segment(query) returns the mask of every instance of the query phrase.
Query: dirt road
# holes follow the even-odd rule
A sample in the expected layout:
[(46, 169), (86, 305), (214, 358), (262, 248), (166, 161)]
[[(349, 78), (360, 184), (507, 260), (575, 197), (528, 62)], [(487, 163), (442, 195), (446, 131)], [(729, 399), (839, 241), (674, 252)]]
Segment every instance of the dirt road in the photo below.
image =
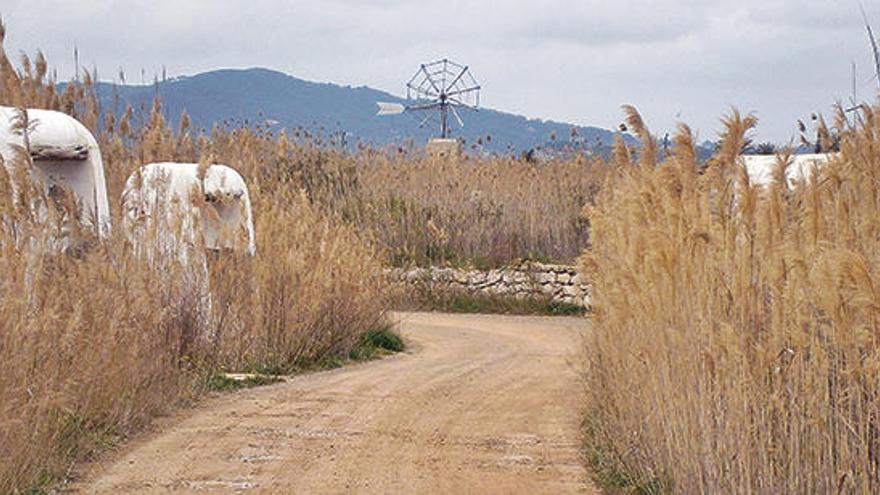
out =
[(512, 493), (593, 493), (578, 452), (583, 391), (577, 373), (581, 335), (587, 322), (573, 318), (524, 318), (474, 315), (400, 314), (402, 333), (411, 347), (407, 353), (375, 362), (291, 379), (285, 383), (228, 394), (209, 400), (125, 449), (114, 461), (94, 468), (77, 490), (86, 493)]

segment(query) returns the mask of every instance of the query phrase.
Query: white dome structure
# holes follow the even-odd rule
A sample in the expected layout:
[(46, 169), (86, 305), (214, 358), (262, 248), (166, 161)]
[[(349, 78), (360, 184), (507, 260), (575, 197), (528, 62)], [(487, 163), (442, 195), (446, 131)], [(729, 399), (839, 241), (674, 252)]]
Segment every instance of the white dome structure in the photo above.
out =
[(78, 203), (83, 224), (94, 229), (100, 237), (108, 237), (111, 224), (102, 156), (96, 139), (84, 125), (69, 115), (56, 111), (33, 109), (26, 109), (29, 128), (25, 142), (25, 133), (14, 129), (19, 110), (9, 107), (0, 107), (0, 155), (8, 168), (17, 156), (16, 149), (29, 153), (36, 170), (45, 184), (47, 194), (57, 187), (71, 191)]
[(252, 257), (256, 250), (251, 204), (246, 182), (238, 172), (226, 165), (211, 165), (199, 177), (199, 165), (194, 163), (149, 163), (128, 177), (122, 196), (123, 213), (122, 218), (124, 233), (138, 255), (145, 258), (160, 278), (172, 274), (173, 279), (166, 282), (170, 285), (181, 284), (188, 297), (195, 297), (197, 310), (203, 323), (210, 321), (212, 302), (208, 251), (243, 253)]
[[(833, 153), (821, 153), (819, 154), (811, 154), (791, 155), (785, 173), (789, 186), (808, 180), (811, 176), (814, 168), (819, 169), (833, 157)], [(773, 172), (779, 159), (777, 155), (741, 155), (741, 160), (746, 169), (751, 183), (756, 185), (767, 186), (773, 182)]]
[[(251, 203), (246, 183), (240, 174), (231, 167), (216, 164), (208, 167), (203, 179), (199, 179), (199, 165), (194, 163), (164, 163), (146, 164), (128, 178), (122, 197), (126, 235), (136, 244), (139, 231), (155, 225), (156, 219), (163, 219), (164, 225), (159, 226), (157, 235), (164, 237), (163, 242), (174, 244), (183, 241), (192, 246), (204, 245), (206, 249), (218, 251), (242, 248), (248, 255), (254, 255), (256, 250)], [(181, 223), (175, 229), (183, 238), (176, 233), (168, 230), (175, 219)], [(185, 256), (186, 249), (181, 250), (182, 246), (174, 246), (174, 250)]]

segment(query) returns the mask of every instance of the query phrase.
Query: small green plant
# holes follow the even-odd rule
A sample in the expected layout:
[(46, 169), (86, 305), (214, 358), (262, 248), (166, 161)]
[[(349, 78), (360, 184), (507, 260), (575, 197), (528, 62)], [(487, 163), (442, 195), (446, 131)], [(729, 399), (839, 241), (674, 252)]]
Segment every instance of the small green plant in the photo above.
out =
[(383, 327), (368, 331), (362, 335), (357, 346), (351, 352), (349, 356), (350, 360), (360, 361), (374, 358), (375, 357), (392, 353), (401, 352), (406, 348), (402, 338), (389, 327)]
[(586, 462), (590, 469), (590, 473), (593, 479), (606, 494), (663, 495), (674, 493), (670, 483), (665, 483), (655, 478), (644, 480), (642, 476), (632, 470), (615, 450), (613, 445), (604, 436), (597, 421), (591, 420), (592, 416), (588, 415), (583, 424), (584, 440), (582, 451)]
[(42, 471), (37, 478), (33, 485), (23, 492), (29, 495), (46, 495), (53, 493), (52, 486), (58, 482), (58, 477), (50, 472), (48, 471)]
[(206, 385), (209, 390), (218, 391), (227, 391), (268, 385), (280, 382), (282, 379), (278, 376), (255, 374), (244, 377), (240, 379), (234, 378), (224, 373), (214, 373), (208, 376)]
[(425, 311), (437, 311), (464, 314), (499, 314), (522, 315), (551, 316), (578, 316), (586, 314), (586, 308), (573, 304), (553, 300), (547, 297), (516, 297), (505, 295), (493, 295), (462, 290), (425, 287), (417, 287), (407, 295), (408, 299), (399, 301), (398, 305), (405, 309), (409, 309)]
[(392, 352), (402, 352), (405, 347), (402, 338), (391, 329), (386, 327), (369, 331), (364, 336), (362, 341), (376, 349), (380, 349)]
[(586, 314), (586, 308), (575, 304), (558, 301), (552, 301), (546, 304), (544, 315), (545, 314), (555, 316), (580, 316)]
[(254, 376), (248, 376), (243, 379), (235, 379), (224, 373), (212, 373), (207, 377), (208, 388), (212, 390), (230, 390), (270, 384), (281, 380), (280, 377), (300, 374), (309, 372), (340, 368), (354, 361), (364, 361), (403, 351), (406, 345), (400, 336), (389, 326), (382, 326), (365, 332), (359, 336), (356, 343), (347, 354), (339, 355), (334, 354), (317, 357), (301, 357), (292, 363), (286, 364), (276, 363), (270, 364), (258, 363), (245, 367), (245, 373)]

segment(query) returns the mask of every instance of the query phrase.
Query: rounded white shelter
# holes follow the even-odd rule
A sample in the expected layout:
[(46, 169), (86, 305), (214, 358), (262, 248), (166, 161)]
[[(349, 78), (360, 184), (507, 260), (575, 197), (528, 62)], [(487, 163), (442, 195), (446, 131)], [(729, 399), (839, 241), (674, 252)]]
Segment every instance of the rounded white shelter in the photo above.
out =
[(26, 109), (29, 126), (27, 134), (27, 148), (24, 132), (15, 130), (18, 110), (11, 107), (0, 107), (0, 155), (8, 168), (17, 157), (16, 149), (29, 153), (36, 170), (44, 182), (47, 195), (58, 187), (72, 192), (78, 203), (83, 224), (92, 228), (102, 237), (109, 235), (111, 224), (102, 156), (96, 140), (89, 130), (74, 118), (61, 112), (35, 109)]
[[(798, 182), (807, 181), (811, 176), (814, 168), (820, 168), (835, 155), (827, 152), (820, 154), (813, 154), (791, 155), (788, 166), (785, 172), (789, 187)], [(741, 158), (748, 174), (750, 182), (757, 185), (766, 186), (773, 182), (773, 172), (779, 160), (778, 155), (742, 155)]]
[[(194, 163), (165, 163), (146, 164), (128, 178), (122, 197), (126, 235), (137, 245), (137, 237), (151, 226), (158, 227), (157, 235), (163, 238), (160, 242), (173, 244), (178, 254), (185, 257), (185, 251), (176, 241), (183, 241), (192, 246), (202, 245), (211, 250), (224, 250), (243, 247), (247, 254), (254, 255), (256, 249), (250, 197), (245, 181), (239, 173), (231, 167), (216, 164), (208, 167), (203, 179), (199, 179), (199, 165)], [(160, 218), (164, 224), (155, 224)]]

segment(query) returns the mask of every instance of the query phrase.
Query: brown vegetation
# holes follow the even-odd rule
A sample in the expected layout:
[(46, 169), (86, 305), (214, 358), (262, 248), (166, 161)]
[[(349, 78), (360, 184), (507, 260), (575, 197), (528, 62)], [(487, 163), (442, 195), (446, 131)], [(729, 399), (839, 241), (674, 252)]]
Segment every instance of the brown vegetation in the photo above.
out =
[[(590, 211), (593, 245), (581, 262), (594, 284), (595, 330), (585, 346), (590, 356), (588, 373), (593, 461), (605, 470), (606, 481), (685, 493), (876, 493), (880, 488), (880, 305), (878, 294), (880, 247), (880, 111), (868, 108), (863, 110), (864, 126), (849, 130), (842, 115), (836, 120), (842, 151), (824, 169), (793, 188), (783, 180), (785, 159), (779, 159), (774, 186), (752, 186), (736, 158), (748, 143), (747, 134), (756, 120), (734, 113), (728, 117), (720, 151), (703, 170), (695, 160), (693, 138), (687, 126), (679, 130), (673, 155), (661, 163), (644, 154), (637, 166), (620, 148), (616, 156), (616, 179), (601, 192), (597, 206)], [(632, 108), (629, 125), (644, 127)]]
[[(53, 246), (77, 209), (70, 201), (54, 202), (30, 181), (31, 158), (24, 152), (11, 165), (12, 175), (0, 164), (0, 376), (0, 493), (23, 491), (64, 475), (73, 463), (145, 424), (152, 416), (202, 393), (211, 376), (221, 370), (289, 372), (315, 362), (347, 356), (358, 346), (364, 333), (383, 324), (386, 299), (379, 254), (366, 240), (338, 218), (314, 206), (296, 187), (289, 187), (267, 169), (277, 159), (278, 143), (268, 136), (246, 130), (195, 137), (184, 124), (177, 132), (168, 128), (157, 106), (142, 127), (135, 126), (132, 110), (119, 119), (109, 115), (98, 132), (99, 109), (88, 77), (58, 95), (42, 55), (33, 63), (24, 56), (17, 72), (0, 49), (0, 105), (60, 109), (77, 117), (96, 133), (104, 155), (115, 231), (111, 238), (102, 242), (83, 231), (77, 234), (88, 239), (87, 248), (63, 255)], [(211, 257), (211, 313), (203, 317), (204, 307), (185, 267), (170, 263), (160, 272), (135, 254), (120, 231), (118, 199), (127, 176), (147, 161), (198, 161), (202, 158), (235, 165), (251, 184), (258, 245), (257, 257), (225, 252)]]
[(510, 157), (470, 158), (459, 160), (382, 153), (366, 150), (354, 157), (301, 148), (290, 160), (299, 167), (313, 167), (318, 173), (303, 172), (305, 188), (316, 203), (335, 212), (364, 231), (370, 232), (389, 253), (390, 262), (397, 266), (418, 265), (448, 265), (484, 268), (504, 266), (516, 259), (527, 258), (571, 263), (588, 241), (588, 226), (581, 214), (583, 207), (591, 202), (604, 179), (605, 167), (581, 157), (542, 163), (532, 163)]

